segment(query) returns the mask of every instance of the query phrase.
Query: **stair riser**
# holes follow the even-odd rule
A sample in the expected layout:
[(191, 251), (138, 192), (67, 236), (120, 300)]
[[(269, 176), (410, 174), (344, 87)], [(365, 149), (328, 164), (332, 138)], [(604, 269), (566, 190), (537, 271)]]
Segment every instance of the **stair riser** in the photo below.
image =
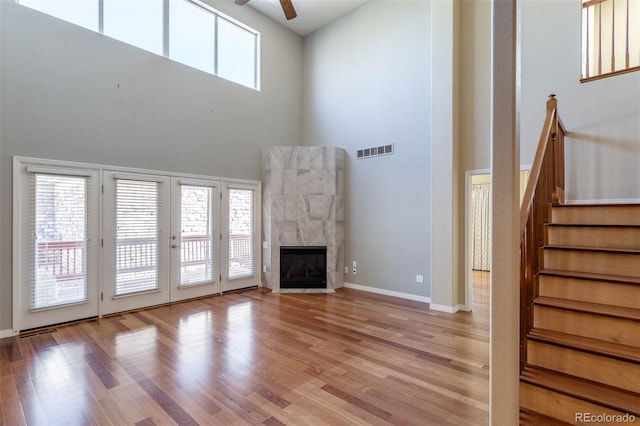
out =
[(634, 379), (639, 374), (639, 366), (630, 362), (620, 360), (535, 341), (527, 341), (527, 363), (533, 365), (610, 385), (635, 392), (640, 392), (640, 381)]
[(544, 306), (534, 305), (534, 327), (540, 329), (544, 329), (573, 334), (579, 336), (593, 338), (640, 348), (640, 339), (638, 339), (638, 331), (639, 323), (635, 321), (580, 312), (571, 311)]
[(556, 207), (552, 208), (552, 223), (581, 224), (611, 224), (640, 225), (640, 205), (630, 205), (624, 206), (572, 206)]
[(595, 273), (628, 276), (640, 276), (640, 254), (613, 253), (607, 252), (594, 252), (574, 250), (543, 249), (543, 264), (545, 269), (553, 269), (569, 271)]
[(636, 227), (617, 227), (613, 228), (605, 227), (577, 227), (567, 226), (560, 227), (550, 226), (548, 229), (548, 237), (547, 244), (552, 245), (581, 247), (602, 248), (629, 249), (640, 250), (640, 228)]
[(597, 303), (632, 308), (640, 308), (640, 286), (602, 281), (586, 280), (562, 277), (541, 275), (539, 278), (539, 295), (543, 296)]
[[(622, 416), (626, 414), (615, 410), (545, 389), (526, 383), (520, 382), (520, 403), (521, 407), (528, 409), (571, 424), (581, 424), (576, 416), (582, 413), (591, 413), (595, 415), (607, 414), (608, 415), (618, 415)], [(594, 425), (612, 424), (610, 423), (595, 423), (588, 423)]]

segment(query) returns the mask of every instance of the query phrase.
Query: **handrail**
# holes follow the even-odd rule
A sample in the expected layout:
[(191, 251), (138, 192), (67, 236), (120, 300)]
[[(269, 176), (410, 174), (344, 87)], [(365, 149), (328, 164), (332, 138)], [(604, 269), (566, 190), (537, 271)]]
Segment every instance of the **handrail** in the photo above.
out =
[(565, 128), (559, 117), (557, 110), (557, 100), (552, 93), (547, 102), (547, 112), (521, 207), (520, 216), (521, 245), (520, 250), (521, 259), (520, 274), (520, 363), (521, 371), (526, 365), (526, 338), (533, 325), (533, 303), (538, 293), (538, 274), (541, 268), (540, 250), (545, 242), (545, 225), (549, 222), (550, 204), (564, 202), (564, 136), (566, 132)]

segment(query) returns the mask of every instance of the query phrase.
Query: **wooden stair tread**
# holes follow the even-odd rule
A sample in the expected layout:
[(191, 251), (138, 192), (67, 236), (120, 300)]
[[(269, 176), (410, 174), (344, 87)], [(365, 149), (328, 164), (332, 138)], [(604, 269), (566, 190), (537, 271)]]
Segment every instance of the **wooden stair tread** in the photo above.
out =
[(640, 394), (569, 375), (533, 366), (527, 366), (522, 372), (520, 377), (521, 381), (542, 388), (613, 409), (622, 412), (640, 416)]
[(519, 421), (520, 426), (529, 426), (527, 425), (538, 426), (542, 425), (549, 426), (565, 426), (570, 424), (554, 418), (547, 416), (525, 408), (520, 408), (520, 412)]
[(638, 348), (622, 344), (569, 334), (551, 330), (541, 329), (532, 329), (527, 336), (528, 339), (540, 342), (577, 350), (624, 361), (636, 363), (640, 364), (640, 352)]
[(601, 304), (597, 303), (550, 297), (540, 296), (534, 300), (534, 305), (544, 306), (580, 312), (600, 315), (636, 321), (640, 321), (640, 309)]
[(640, 249), (630, 249), (610, 248), (590, 247), (574, 246), (552, 245), (544, 245), (542, 248), (546, 250), (567, 250), (589, 252), (599, 252), (621, 254), (632, 254), (630, 255), (640, 254)]
[(625, 276), (617, 275), (601, 274), (584, 272), (549, 269), (540, 270), (539, 275), (553, 276), (598, 281), (604, 281), (622, 284), (635, 285), (640, 285), (640, 277)]
[(552, 227), (569, 227), (592, 228), (596, 227), (600, 228), (640, 228), (640, 225), (636, 224), (607, 224), (585, 223), (548, 223), (547, 226)]
[(640, 204), (636, 203), (591, 203), (571, 204), (567, 204), (553, 203), (552, 206), (554, 208), (563, 208), (568, 207), (566, 208), (581, 207), (636, 207), (640, 206)]

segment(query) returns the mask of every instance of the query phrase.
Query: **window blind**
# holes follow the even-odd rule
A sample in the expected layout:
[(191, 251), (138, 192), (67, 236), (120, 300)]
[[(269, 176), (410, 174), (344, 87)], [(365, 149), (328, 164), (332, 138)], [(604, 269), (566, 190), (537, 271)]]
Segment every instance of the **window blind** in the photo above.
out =
[(229, 279), (247, 278), (253, 276), (255, 271), (254, 223), (254, 191), (246, 189), (229, 189), (229, 244), (228, 275)]
[(87, 261), (89, 204), (90, 179), (86, 176), (77, 176), (35, 172), (28, 173), (28, 190), (31, 207), (27, 209), (28, 221), (32, 230), (28, 234), (31, 240), (23, 246), (26, 251), (27, 279), (30, 295), (30, 306), (32, 310), (44, 309), (57, 306), (88, 301)]
[(116, 235), (115, 278), (115, 292), (116, 296), (159, 289), (159, 282), (158, 269), (160, 262), (160, 227), (163, 220), (160, 207), (162, 200), (162, 188), (160, 182), (153, 182), (129, 179), (121, 179), (116, 177), (114, 186), (115, 196), (115, 215), (114, 213)]

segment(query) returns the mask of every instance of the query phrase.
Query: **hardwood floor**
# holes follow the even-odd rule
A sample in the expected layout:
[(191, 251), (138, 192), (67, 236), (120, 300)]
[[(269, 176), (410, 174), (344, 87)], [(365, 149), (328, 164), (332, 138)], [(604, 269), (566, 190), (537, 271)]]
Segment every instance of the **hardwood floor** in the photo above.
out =
[(249, 424), (278, 425), (449, 425), (485, 425), (488, 421), (488, 285), (480, 283), (488, 274), (474, 273), (476, 302), (473, 313), (448, 314), (429, 310), (426, 304), (342, 288), (334, 294), (272, 294), (267, 290), (255, 289), (64, 326), (39, 334), (0, 340), (0, 425), (237, 425)]

